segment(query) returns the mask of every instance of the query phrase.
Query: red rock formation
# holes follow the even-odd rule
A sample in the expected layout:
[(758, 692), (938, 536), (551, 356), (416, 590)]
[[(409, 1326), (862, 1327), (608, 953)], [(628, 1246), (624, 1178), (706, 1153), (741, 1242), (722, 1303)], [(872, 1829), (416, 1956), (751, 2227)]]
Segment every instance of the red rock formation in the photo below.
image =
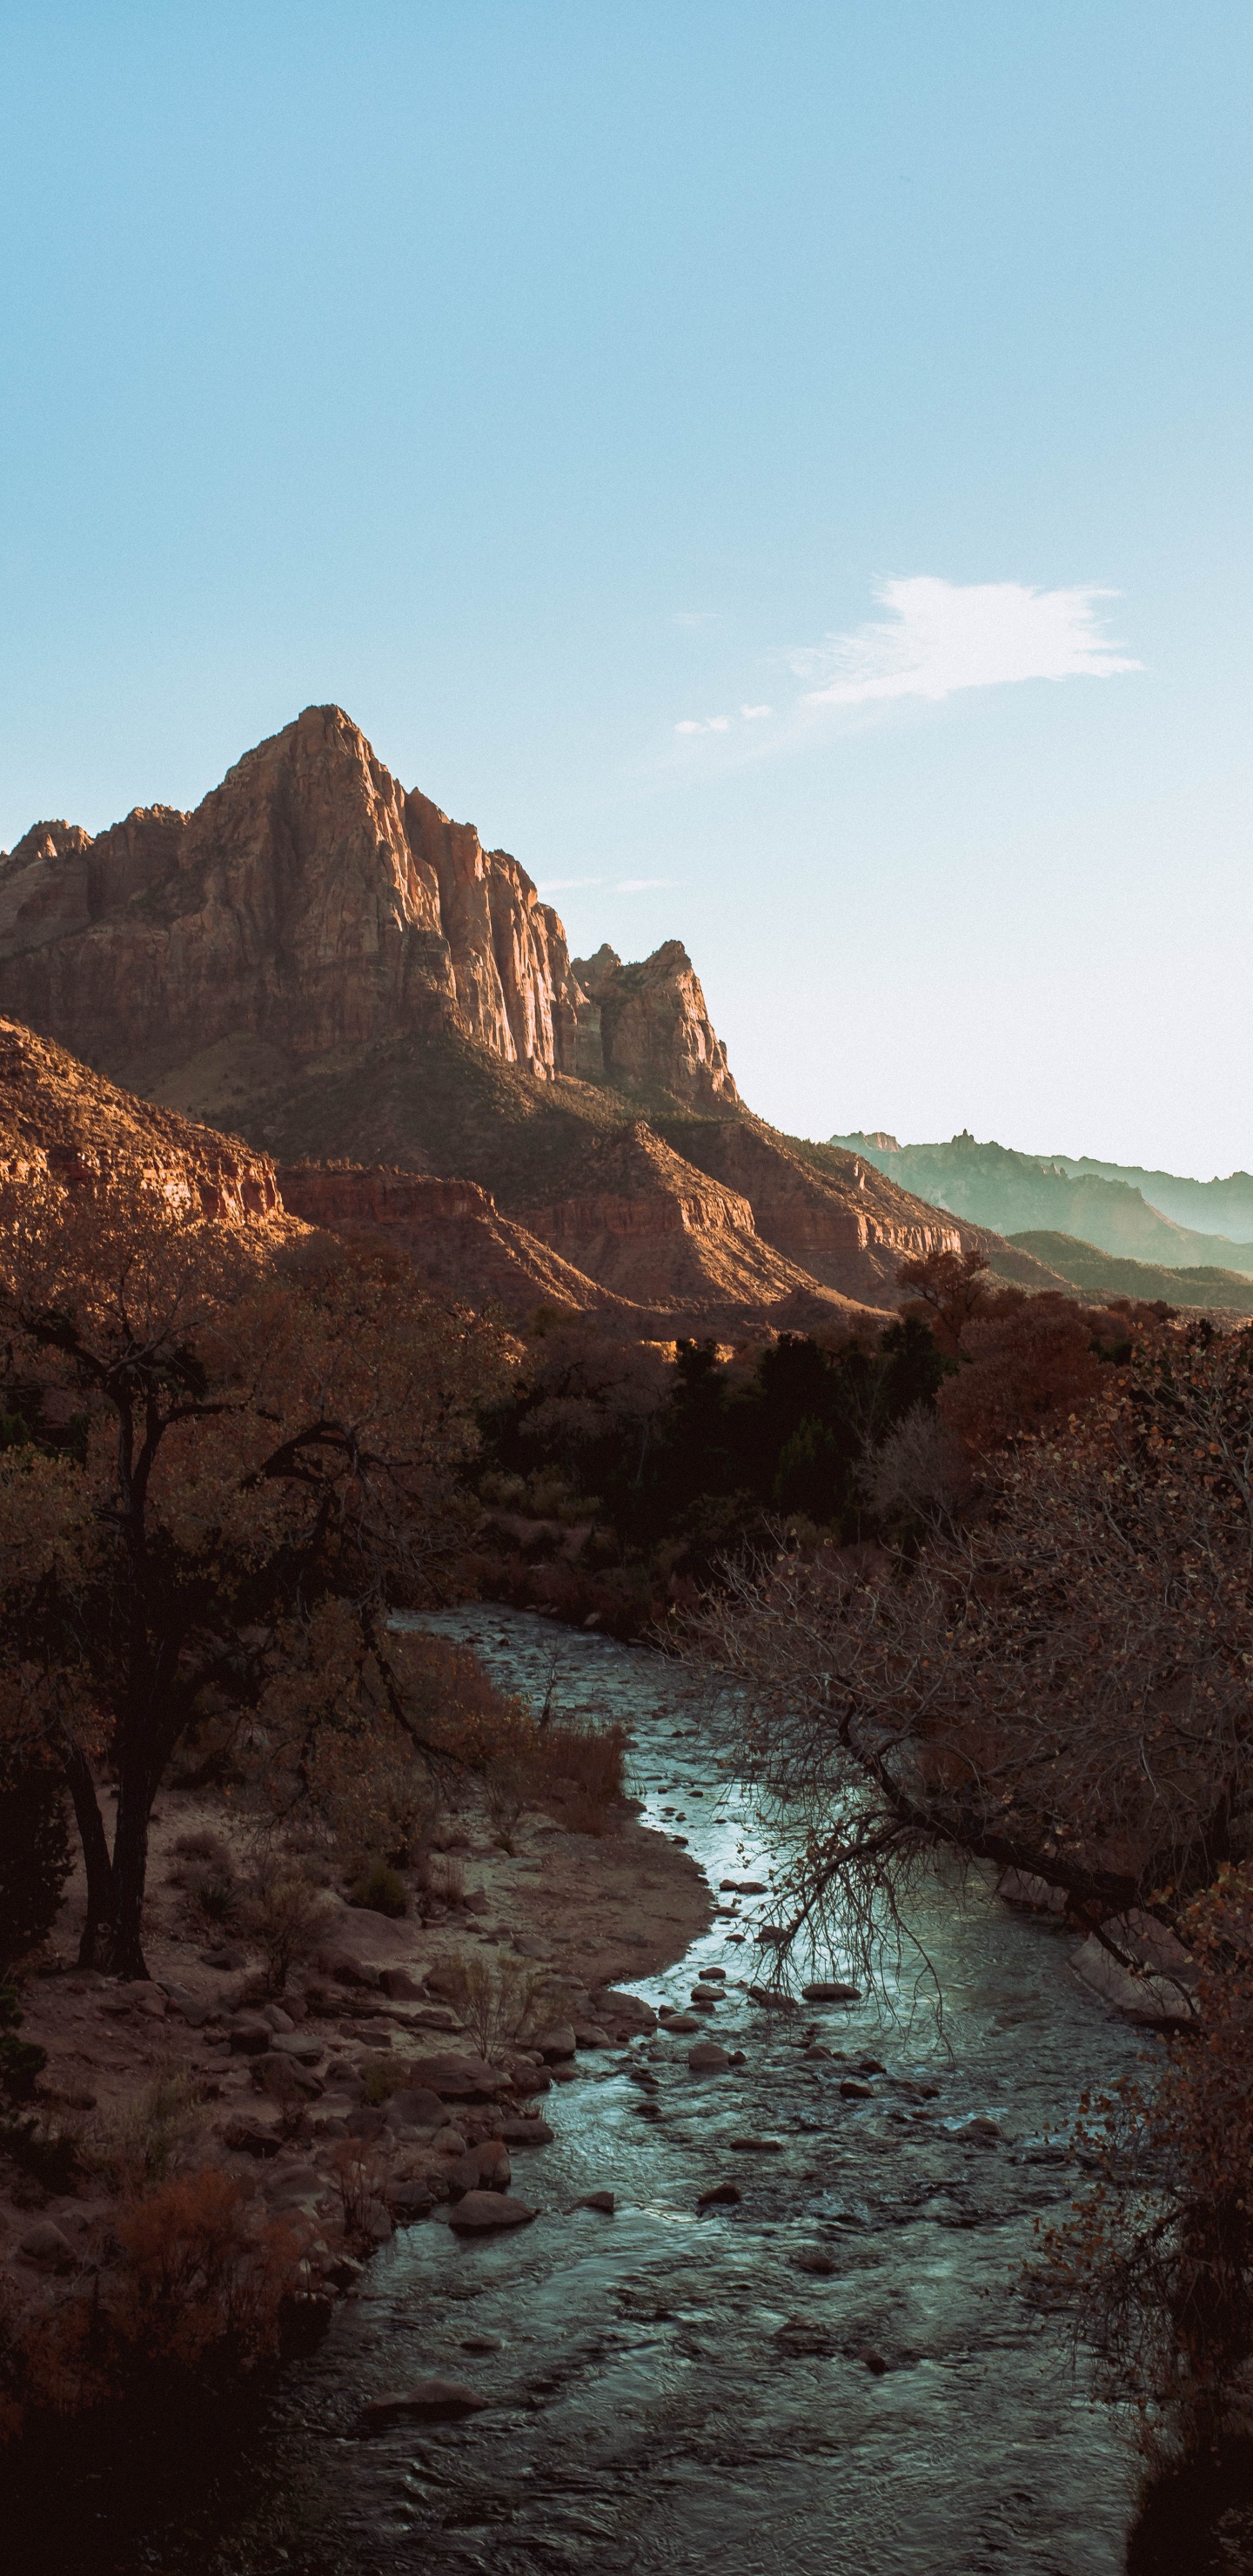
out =
[(647, 1320), (623, 1300), (602, 1289), (524, 1227), (500, 1216), (490, 1196), (472, 1183), (380, 1169), (347, 1169), (315, 1165), (281, 1168), (278, 1176), (284, 1207), (307, 1223), (338, 1233), (380, 1233), (406, 1253), (431, 1293), (478, 1307), (494, 1301), (512, 1321), (522, 1321), (539, 1308), (615, 1314), (627, 1330), (643, 1330)]
[(137, 1180), (159, 1189), (178, 1206), (238, 1225), (269, 1224), (282, 1218), (282, 1206), (272, 1164), (239, 1142), (128, 1095), (25, 1027), (0, 1018), (0, 1182), (20, 1187), (45, 1176), (61, 1187)]
[(37, 825), (0, 865), (0, 1005), (102, 1069), (153, 1090), (222, 1042), (263, 1041), (273, 1074), (414, 1026), (445, 1025), (540, 1079), (579, 1072), (668, 1090), (680, 1101), (736, 1097), (686, 954), (673, 942), (640, 968), (613, 964), (609, 1055), (597, 1054), (597, 1009), (574, 979), (562, 924), (512, 856), (483, 849), (472, 826), (454, 824), (420, 792), (405, 793), (339, 708), (314, 708), (244, 757), (192, 815), (141, 809), (96, 839), (65, 823)]
[[(604, 1078), (627, 1092), (668, 1095), (699, 1108), (737, 1108), (740, 1099), (727, 1064), (726, 1050), (710, 1023), (702, 989), (681, 941), (668, 941), (643, 963), (626, 966), (606, 943), (592, 959), (575, 961), (573, 972), (588, 999), (579, 1014), (584, 1056), (579, 1070), (603, 1070)], [(599, 1046), (600, 1068), (594, 1062)]]

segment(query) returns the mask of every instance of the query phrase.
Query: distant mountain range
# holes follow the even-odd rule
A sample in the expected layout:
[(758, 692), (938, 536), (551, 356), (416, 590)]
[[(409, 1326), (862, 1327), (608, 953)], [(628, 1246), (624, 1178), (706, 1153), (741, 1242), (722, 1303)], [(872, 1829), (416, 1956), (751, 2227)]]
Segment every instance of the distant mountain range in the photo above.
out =
[[(902, 1144), (885, 1131), (836, 1135), (830, 1144), (856, 1153), (904, 1189), (938, 1209), (1021, 1242), (1020, 1247), (1058, 1267), (1037, 1241), (1021, 1244), (1024, 1235), (1068, 1238), (1123, 1260), (1172, 1271), (1211, 1269), (1253, 1277), (1253, 1176), (1242, 1172), (1209, 1183), (1081, 1158), (1031, 1156), (963, 1132), (947, 1143)], [(1237, 1230), (1234, 1235), (1201, 1231), (1183, 1221), (1182, 1212), (1222, 1217)], [(1109, 1293), (1158, 1294), (1128, 1287), (1117, 1293), (1109, 1282)], [(1186, 1302), (1229, 1302), (1196, 1296)]]
[(1128, 1298), (1253, 1314), (1253, 1278), (1229, 1269), (1207, 1266), (1176, 1268), (1117, 1257), (1067, 1235), (1046, 1231), (1025, 1231), (1011, 1238), (1013, 1245), (1089, 1297), (1100, 1299)]

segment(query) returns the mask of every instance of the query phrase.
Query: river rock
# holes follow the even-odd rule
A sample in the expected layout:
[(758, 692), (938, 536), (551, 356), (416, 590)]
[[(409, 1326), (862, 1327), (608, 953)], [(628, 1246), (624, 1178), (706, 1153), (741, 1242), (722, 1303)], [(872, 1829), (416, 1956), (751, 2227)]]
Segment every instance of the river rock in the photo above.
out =
[(836, 1980), (810, 1982), (802, 1987), (802, 1995), (805, 2000), (813, 2002), (850, 2002), (860, 2000), (860, 1990), (853, 1984)]
[(712, 2186), (697, 2197), (697, 2209), (715, 2206), (739, 2204), (742, 2200), (741, 2187), (735, 2182), (727, 2180)]
[(831, 2277), (839, 2271), (839, 2262), (834, 2254), (822, 2247), (808, 2247), (800, 2250), (792, 2259), (793, 2267), (807, 2274), (822, 2277)]
[(730, 1892), (742, 1895), (759, 1895), (767, 1892), (765, 1884), (754, 1880), (736, 1880), (727, 1878), (720, 1882), (720, 1892)]
[(711, 1985), (700, 1983), (691, 1989), (690, 2000), (695, 2004), (712, 2008), (724, 1999), (719, 1990)]
[(547, 2122), (540, 2118), (529, 2119), (521, 2116), (505, 2117), (502, 2133), (504, 2139), (510, 2146), (540, 2146), (552, 2143), (554, 2132)]
[(666, 2033), (674, 2035), (685, 2035), (698, 2032), (701, 2028), (701, 2024), (697, 2017), (688, 2013), (675, 2011), (662, 2014), (662, 2028)]
[(744, 2153), (757, 2153), (772, 2154), (784, 2152), (785, 2142), (777, 2138), (766, 2136), (749, 2135), (734, 2138), (729, 2142), (733, 2151)]
[(717, 2044), (706, 2041), (696, 2046), (689, 2052), (687, 2062), (689, 2069), (695, 2073), (715, 2073), (725, 2071), (730, 2065), (730, 2057), (727, 2051)]
[(577, 2046), (582, 2049), (591, 2049), (612, 2046), (612, 2042), (609, 2032), (597, 2023), (584, 2022), (573, 2025)]
[(380, 2430), (403, 2422), (464, 2415), (483, 2410), (490, 2402), (464, 2383), (435, 2378), (418, 2381), (407, 2391), (389, 2393), (368, 2402), (363, 2409), (362, 2421), (367, 2430)]
[(852, 2099), (871, 2099), (875, 2097), (873, 2084), (863, 2078), (852, 2076), (841, 2080), (839, 2090), (842, 2097)]
[(534, 2043), (536, 2049), (547, 2063), (570, 2060), (576, 2054), (577, 2044), (576, 2032), (571, 2022), (553, 2024), (539, 2034)]
[(392, 2094), (386, 2106), (385, 2121), (389, 2129), (438, 2128), (444, 2123), (444, 2109), (439, 2095), (428, 2088), (405, 2087)]
[[(501, 2070), (474, 2054), (455, 2054), (451, 2053), (418, 2057), (411, 2061), (408, 2069), (410, 2085), (414, 2088), (430, 2090), (446, 2100), (490, 2099), (507, 2086), (507, 2079)], [(572, 2033), (570, 2055), (575, 2048)]]
[(479, 2145), (467, 2147), (453, 2165), (450, 2180), (454, 2193), (463, 2195), (481, 2190), (505, 2191), (511, 2179), (511, 2167), (507, 2151), (500, 2140), (488, 2140)]
[(586, 2196), (579, 2202), (578, 2207), (613, 2216), (616, 2209), (616, 2197), (613, 2190), (595, 2190)]
[(454, 2206), (450, 2214), (449, 2224), (455, 2231), (472, 2233), (511, 2228), (530, 2223), (537, 2214), (533, 2208), (506, 2194), (494, 2191), (472, 2190)]

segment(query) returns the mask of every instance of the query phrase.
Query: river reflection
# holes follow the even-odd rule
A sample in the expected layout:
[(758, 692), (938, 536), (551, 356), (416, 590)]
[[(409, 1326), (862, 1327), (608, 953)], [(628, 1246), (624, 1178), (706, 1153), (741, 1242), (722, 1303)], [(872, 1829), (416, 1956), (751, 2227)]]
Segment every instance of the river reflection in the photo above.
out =
[[(519, 2159), (515, 2187), (543, 2208), (534, 2226), (493, 2242), (464, 2242), (435, 2221), (399, 2233), (311, 2361), (291, 2367), (262, 2421), (185, 2484), (183, 2508), (141, 2510), (120, 2469), (99, 2474), (91, 2522), (77, 2520), (77, 2558), (29, 2556), (27, 2564), (192, 2576), (383, 2576), (429, 2568), (520, 2576), (573, 2566), (637, 2576), (659, 2569), (767, 2576), (1117, 2576), (1134, 2476), (1116, 2426), (1072, 2378), (1063, 2342), (1016, 2295), (1035, 2220), (1058, 2211), (1073, 2187), (1056, 2145), (1082, 2090), (1134, 2061), (1138, 2044), (1067, 1972), (1072, 1937), (1008, 1913), (981, 1884), (950, 1890), (937, 1882), (923, 1902), (921, 1927), (945, 1989), (945, 2037), (925, 2014), (893, 2023), (868, 2005), (778, 2013), (746, 1996), (761, 1961), (741, 1921), (718, 1919), (675, 1969), (638, 1987), (653, 2002), (686, 2000), (697, 1971), (723, 1968), (727, 1991), (709, 2034), (746, 2053), (743, 2066), (710, 2080), (689, 2073), (687, 2037), (588, 2055), (545, 2105), (557, 2142)], [(474, 1644), (498, 1680), (542, 1696), (558, 1646), (560, 1708), (625, 1720), (647, 1818), (682, 1834), (711, 1879), (767, 1875), (770, 1857), (739, 1784), (723, 1784), (687, 1678), (653, 1654), (481, 1604), (428, 1623)], [(463, 2422), (357, 2438), (361, 2399), (430, 2372), (473, 2381), (490, 2408)], [(698, 2195), (725, 2179), (740, 2185), (740, 2203), (697, 2213)], [(880, 2060), (870, 2098), (842, 2094), (862, 2060)], [(614, 2217), (575, 2207), (590, 2190), (617, 2194)], [(974, 2115), (997, 2122), (1001, 2143), (964, 2127)]]

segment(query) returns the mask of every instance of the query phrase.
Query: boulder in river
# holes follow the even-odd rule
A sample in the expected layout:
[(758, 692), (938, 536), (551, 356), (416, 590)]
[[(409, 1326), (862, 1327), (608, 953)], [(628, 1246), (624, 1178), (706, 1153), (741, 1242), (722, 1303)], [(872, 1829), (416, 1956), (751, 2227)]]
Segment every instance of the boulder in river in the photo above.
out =
[(837, 1980), (825, 1980), (808, 1983), (802, 1987), (802, 1997), (811, 2002), (850, 2002), (860, 2000), (860, 1991), (854, 1984)]
[(699, 2044), (689, 2052), (687, 2061), (689, 2069), (694, 2073), (718, 2073), (726, 2070), (731, 2064), (730, 2054), (716, 2043), (706, 2041)]
[(616, 2208), (616, 2197), (613, 2191), (605, 2189), (594, 2191), (583, 2198), (577, 2206), (608, 2215), (614, 2215)]
[(698, 2209), (716, 2206), (739, 2204), (742, 2200), (741, 2187), (733, 2181), (725, 2180), (711, 2187), (699, 2195), (696, 2204)]
[(456, 2232), (481, 2233), (529, 2224), (537, 2214), (535, 2209), (504, 2193), (487, 2190), (471, 2190), (454, 2206), (450, 2214), (449, 2224)]

